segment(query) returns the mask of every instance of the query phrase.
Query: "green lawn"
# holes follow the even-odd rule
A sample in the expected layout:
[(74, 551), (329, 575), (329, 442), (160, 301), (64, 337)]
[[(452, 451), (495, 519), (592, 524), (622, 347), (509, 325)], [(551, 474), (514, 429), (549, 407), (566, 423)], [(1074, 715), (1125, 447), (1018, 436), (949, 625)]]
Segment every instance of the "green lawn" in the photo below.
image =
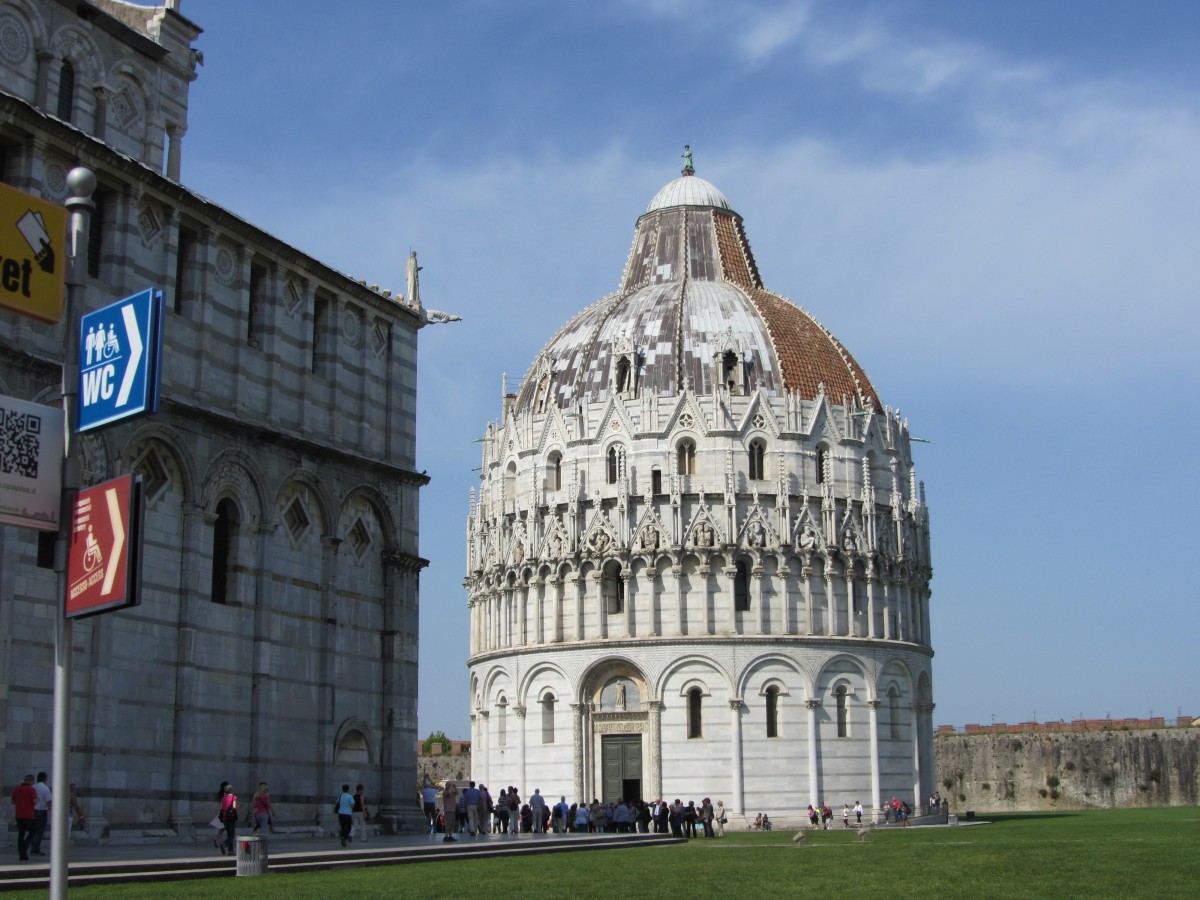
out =
[[(1183, 808), (995, 815), (992, 825), (929, 829), (880, 829), (871, 843), (858, 843), (853, 833), (838, 829), (809, 835), (801, 847), (792, 846), (792, 832), (732, 833), (722, 840), (697, 840), (683, 846), (554, 854), (517, 859), (465, 860), (295, 875), (270, 873), (227, 886), (215, 880), (71, 889), (73, 898), (209, 898), (220, 895), (247, 896), (256, 900), (340, 897), (490, 897), (495, 896), (572, 898), (657, 895), (658, 891), (749, 897), (848, 896), (969, 898), (982, 897), (1196, 897), (1200, 892), (1200, 808)], [(24, 892), (7, 896), (45, 896), (44, 892)]]

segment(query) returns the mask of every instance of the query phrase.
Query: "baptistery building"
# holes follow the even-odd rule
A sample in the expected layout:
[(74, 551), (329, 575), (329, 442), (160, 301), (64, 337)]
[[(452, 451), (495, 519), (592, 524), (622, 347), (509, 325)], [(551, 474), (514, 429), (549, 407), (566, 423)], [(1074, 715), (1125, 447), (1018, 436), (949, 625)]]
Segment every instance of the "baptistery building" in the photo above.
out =
[(467, 589), (471, 620), (469, 667), (474, 779), (570, 799), (722, 799), (730, 812), (793, 815), (810, 802), (879, 804), (897, 796), (916, 806), (934, 790), (928, 515), (914, 465), (908, 423), (882, 398), (850, 351), (809, 313), (765, 288), (741, 218), (721, 192), (688, 167), (655, 195), (639, 218), (618, 291), (584, 308), (551, 337), (482, 439), (482, 482), (471, 498), (467, 529)]

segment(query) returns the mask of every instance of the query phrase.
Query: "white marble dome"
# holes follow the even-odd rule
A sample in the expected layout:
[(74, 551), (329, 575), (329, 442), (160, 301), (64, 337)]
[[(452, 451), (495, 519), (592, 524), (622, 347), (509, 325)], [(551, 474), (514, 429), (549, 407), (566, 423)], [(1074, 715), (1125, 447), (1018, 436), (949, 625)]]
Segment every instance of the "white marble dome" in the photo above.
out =
[(916, 807), (934, 790), (928, 517), (913, 463), (907, 422), (881, 403), (861, 366), (811, 315), (763, 286), (740, 216), (715, 186), (689, 173), (663, 187), (639, 219), (618, 291), (584, 308), (553, 335), (485, 434), (479, 496), (472, 491), (467, 532), (467, 594), (471, 612), (470, 699), (475, 780), (581, 800), (720, 798), (735, 814), (765, 812), (787, 820), (810, 802), (879, 804), (897, 795)]

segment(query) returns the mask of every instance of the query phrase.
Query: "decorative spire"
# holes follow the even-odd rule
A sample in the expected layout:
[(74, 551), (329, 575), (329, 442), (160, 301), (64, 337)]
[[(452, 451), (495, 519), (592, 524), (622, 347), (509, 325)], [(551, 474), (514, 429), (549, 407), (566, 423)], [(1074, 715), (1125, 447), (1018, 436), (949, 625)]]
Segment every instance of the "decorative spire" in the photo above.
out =
[(691, 176), (695, 174), (692, 152), (689, 145), (685, 145), (682, 155), (683, 165), (681, 172), (682, 176)]

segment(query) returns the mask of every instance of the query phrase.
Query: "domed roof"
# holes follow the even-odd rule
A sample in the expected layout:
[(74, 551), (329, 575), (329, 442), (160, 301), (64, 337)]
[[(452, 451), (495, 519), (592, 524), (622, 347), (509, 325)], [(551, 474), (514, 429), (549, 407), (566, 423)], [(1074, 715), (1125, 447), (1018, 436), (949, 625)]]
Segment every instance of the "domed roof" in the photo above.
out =
[(722, 192), (709, 182), (696, 176), (692, 175), (678, 178), (670, 182), (659, 190), (646, 208), (647, 213), (657, 210), (680, 206), (707, 206), (731, 209), (729, 202)]
[(542, 412), (549, 402), (570, 410), (580, 402), (599, 402), (615, 391), (625, 396), (673, 396), (688, 388), (701, 396), (727, 386), (744, 395), (760, 388), (771, 396), (788, 392), (813, 400), (822, 390), (832, 400), (880, 411), (881, 405), (866, 374), (839, 341), (806, 312), (763, 286), (741, 219), (718, 188), (690, 173), (663, 186), (639, 219), (619, 290), (578, 313), (549, 341), (527, 374), (516, 400), (516, 412)]

